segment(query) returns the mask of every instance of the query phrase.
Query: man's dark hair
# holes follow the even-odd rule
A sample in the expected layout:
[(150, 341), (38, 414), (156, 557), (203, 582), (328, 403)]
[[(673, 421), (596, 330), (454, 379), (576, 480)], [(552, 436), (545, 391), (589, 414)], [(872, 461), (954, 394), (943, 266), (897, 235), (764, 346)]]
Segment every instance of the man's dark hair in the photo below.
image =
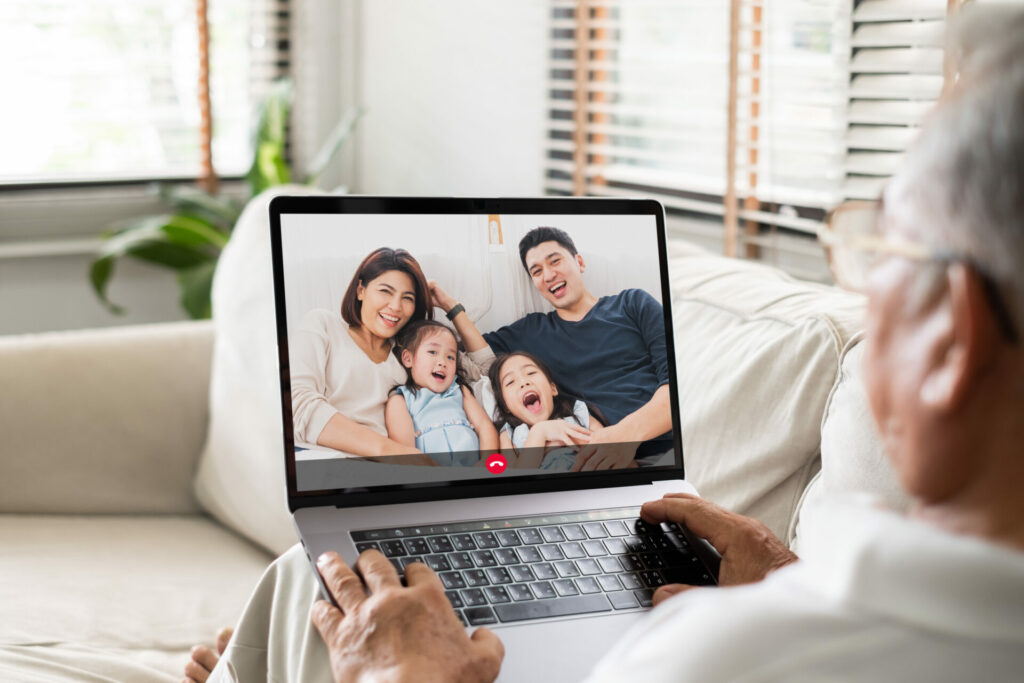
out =
[(519, 252), (524, 269), (528, 270), (525, 258), (528, 251), (534, 247), (544, 242), (550, 241), (554, 241), (566, 249), (573, 256), (577, 255), (577, 250), (570, 236), (564, 231), (558, 228), (541, 226), (530, 231), (519, 241)]

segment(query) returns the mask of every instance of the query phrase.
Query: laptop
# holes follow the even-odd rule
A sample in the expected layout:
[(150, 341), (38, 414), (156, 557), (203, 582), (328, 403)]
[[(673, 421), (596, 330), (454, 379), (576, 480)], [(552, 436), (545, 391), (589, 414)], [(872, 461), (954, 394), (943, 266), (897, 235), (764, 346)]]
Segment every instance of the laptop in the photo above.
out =
[[(336, 551), (351, 565), (364, 549), (378, 548), (400, 572), (410, 562), (423, 562), (438, 572), (455, 612), (469, 630), (481, 625), (494, 629), (507, 647), (501, 680), (577, 680), (650, 608), (653, 590), (665, 583), (715, 584), (718, 558), (708, 544), (675, 524), (649, 525), (638, 518), (640, 504), (671, 492), (697, 492), (685, 481), (663, 208), (657, 201), (595, 198), (450, 198), (283, 196), (271, 201), (270, 216), (288, 503), (311, 566), (322, 552)], [(619, 423), (666, 390), (665, 409), (646, 413), (649, 434), (630, 426), (625, 442), (594, 445), (579, 437)], [(420, 269), (386, 270), (364, 283), (357, 272), (379, 254)], [(425, 295), (433, 280), (460, 307), (451, 309), (453, 321)], [(458, 332), (468, 319), (498, 359)], [(544, 240), (521, 253), (520, 241), (566, 234), (573, 249), (556, 240)], [(451, 332), (416, 321), (428, 312)], [(428, 376), (415, 364), (425, 357), (439, 369)], [(586, 467), (589, 460), (615, 466), (609, 469)], [(549, 440), (544, 423), (563, 437)], [(389, 352), (387, 342), (400, 342), (398, 352)], [(577, 304), (561, 304), (567, 292)], [(457, 365), (461, 377), (443, 369)]]

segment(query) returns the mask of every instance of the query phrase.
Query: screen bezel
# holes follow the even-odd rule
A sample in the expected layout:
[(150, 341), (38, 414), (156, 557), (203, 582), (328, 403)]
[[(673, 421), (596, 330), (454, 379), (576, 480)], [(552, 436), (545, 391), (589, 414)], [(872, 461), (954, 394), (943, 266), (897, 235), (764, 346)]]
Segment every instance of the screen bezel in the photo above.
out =
[[(668, 273), (667, 244), (663, 207), (655, 200), (641, 199), (554, 197), (536, 198), (424, 198), (368, 196), (282, 196), (271, 199), (269, 209), (284, 447), (289, 510), (293, 512), (301, 508), (322, 506), (351, 507), (507, 495), (641, 485), (663, 480), (684, 478), (684, 455), (682, 447), (672, 316), (671, 291)], [(290, 371), (287, 337), (286, 299), (280, 217), (286, 214), (438, 214), (649, 215), (656, 220), (662, 300), (665, 322), (674, 448), (679, 465), (585, 473), (533, 475), (407, 484), (300, 492), (296, 486), (296, 466), (292, 415)]]

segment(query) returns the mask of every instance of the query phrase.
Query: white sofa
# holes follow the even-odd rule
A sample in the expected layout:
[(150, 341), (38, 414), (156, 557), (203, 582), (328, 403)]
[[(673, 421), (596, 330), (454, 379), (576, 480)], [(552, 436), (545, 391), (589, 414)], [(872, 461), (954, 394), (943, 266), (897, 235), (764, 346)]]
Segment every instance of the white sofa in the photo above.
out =
[[(209, 430), (208, 414), (231, 412), (231, 407), (209, 405), (214, 324), (197, 322), (0, 338), (0, 638), (0, 680), (178, 680), (192, 644), (211, 640), (217, 628), (234, 623), (253, 584), (288, 535), (279, 533), (271, 543), (237, 520), (254, 515), (233, 501), (217, 506), (217, 485), (198, 485), (206, 507), (257, 543), (226, 528), (197, 502), (194, 478)], [(799, 543), (797, 522), (802, 501), (850, 490), (869, 490), (898, 506), (904, 502), (876, 443), (859, 380), (861, 298), (834, 289), (795, 281), (773, 269), (724, 259), (674, 241), (670, 255), (686, 473), (704, 495), (732, 509), (757, 516), (788, 541)], [(282, 515), (277, 463), (253, 463), (252, 470), (276, 473), (269, 479), (247, 481), (248, 467), (218, 470), (221, 483), (236, 476), (249, 504), (276, 519)], [(207, 444), (205, 458), (215, 458), (224, 433)], [(273, 376), (273, 356), (263, 370)]]

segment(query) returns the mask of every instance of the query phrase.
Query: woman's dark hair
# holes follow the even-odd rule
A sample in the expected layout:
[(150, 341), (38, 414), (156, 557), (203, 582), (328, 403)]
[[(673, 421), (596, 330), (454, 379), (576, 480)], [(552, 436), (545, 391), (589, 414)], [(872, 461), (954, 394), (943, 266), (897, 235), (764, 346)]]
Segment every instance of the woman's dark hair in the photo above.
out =
[(356, 270), (342, 300), (340, 312), (343, 319), (349, 326), (357, 328), (361, 326), (361, 302), (356, 295), (360, 284), (366, 286), (386, 271), (399, 271), (407, 274), (412, 279), (415, 292), (415, 307), (412, 320), (432, 320), (433, 314), (427, 281), (416, 259), (407, 250), (382, 247), (373, 251), (365, 257)]
[[(432, 320), (417, 320), (409, 323), (398, 333), (393, 351), (400, 364), (402, 361), (402, 352), (407, 350), (414, 354), (420, 345), (429, 334), (439, 329), (446, 331), (455, 338), (457, 347), (459, 343), (458, 337), (449, 327), (440, 322)], [(456, 375), (455, 382), (461, 386), (468, 386), (463, 376), (461, 362), (457, 354), (455, 368)], [(415, 395), (419, 388), (414, 381), (410, 370), (406, 367), (407, 375), (407, 380), (404, 385)], [(389, 395), (397, 389), (397, 385), (390, 390)]]
[[(554, 383), (552, 374), (544, 362), (533, 354), (523, 351), (516, 351), (511, 353), (499, 355), (493, 362), (488, 372), (496, 404), (493, 417), (494, 422), (499, 430), (506, 422), (513, 429), (524, 423), (510, 412), (503, 396), (500, 380), (501, 369), (507, 360), (514, 356), (521, 356), (530, 360), (542, 373), (549, 383)], [(583, 426), (579, 419), (574, 412), (575, 400), (563, 393), (553, 396), (553, 408), (551, 416), (546, 419), (565, 418), (572, 418), (578, 425)], [(608, 424), (600, 410), (586, 402), (589, 412), (603, 424)]]

